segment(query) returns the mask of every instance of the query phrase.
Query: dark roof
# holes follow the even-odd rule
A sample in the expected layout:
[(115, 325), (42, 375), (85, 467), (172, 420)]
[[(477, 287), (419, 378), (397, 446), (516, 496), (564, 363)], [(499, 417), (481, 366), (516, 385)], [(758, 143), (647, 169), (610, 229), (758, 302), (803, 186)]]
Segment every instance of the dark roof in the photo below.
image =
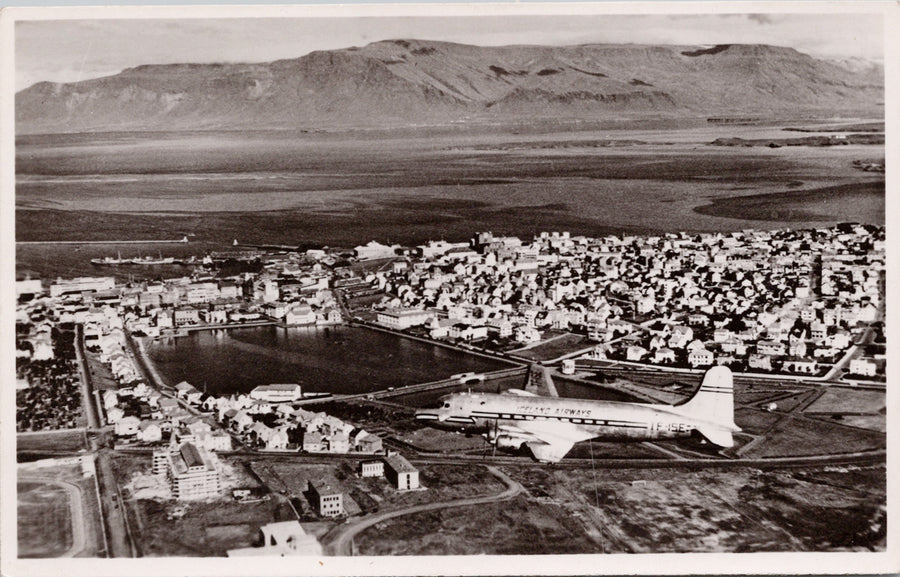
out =
[(196, 466), (206, 466), (197, 448), (192, 443), (186, 443), (181, 446), (180, 451), (181, 456), (188, 468)]

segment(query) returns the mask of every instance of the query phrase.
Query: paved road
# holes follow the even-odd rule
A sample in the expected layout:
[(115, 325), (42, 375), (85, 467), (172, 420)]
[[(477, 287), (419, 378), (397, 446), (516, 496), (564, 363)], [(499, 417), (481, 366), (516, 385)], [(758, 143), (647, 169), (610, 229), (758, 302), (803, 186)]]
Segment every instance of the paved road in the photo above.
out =
[(92, 383), (89, 377), (86, 360), (84, 357), (83, 346), (83, 329), (81, 324), (77, 324), (76, 328), (75, 349), (81, 384), (82, 403), (85, 409), (89, 429), (96, 430), (100, 428), (98, 413), (92, 392)]
[(363, 531), (381, 522), (398, 517), (427, 511), (490, 503), (511, 499), (523, 491), (522, 486), (494, 467), (488, 466), (488, 470), (506, 484), (507, 488), (503, 492), (493, 495), (442, 502), (430, 503), (393, 511), (378, 513), (352, 520), (333, 531), (326, 536), (326, 549), (336, 556), (352, 555), (351, 546), (353, 538)]
[(82, 552), (86, 548), (86, 543), (82, 494), (81, 488), (72, 483), (51, 478), (45, 477), (25, 475), (21, 475), (18, 480), (20, 481), (37, 482), (57, 486), (65, 490), (68, 496), (72, 534), (72, 544), (68, 550), (58, 557), (73, 557)]

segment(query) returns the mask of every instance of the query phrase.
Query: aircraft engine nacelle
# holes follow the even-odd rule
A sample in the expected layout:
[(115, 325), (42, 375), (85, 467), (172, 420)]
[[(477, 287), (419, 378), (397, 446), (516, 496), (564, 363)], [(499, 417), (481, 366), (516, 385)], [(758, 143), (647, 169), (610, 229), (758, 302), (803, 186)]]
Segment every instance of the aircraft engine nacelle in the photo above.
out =
[(495, 442), (497, 447), (501, 449), (516, 450), (520, 448), (525, 441), (525, 439), (508, 435), (502, 434), (497, 437)]

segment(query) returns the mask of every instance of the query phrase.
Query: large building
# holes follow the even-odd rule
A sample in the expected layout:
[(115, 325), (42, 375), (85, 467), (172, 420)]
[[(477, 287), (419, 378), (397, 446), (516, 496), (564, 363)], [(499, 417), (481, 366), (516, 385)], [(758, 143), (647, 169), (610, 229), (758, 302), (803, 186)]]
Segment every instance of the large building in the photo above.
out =
[(402, 330), (413, 326), (424, 325), (434, 314), (421, 309), (402, 309), (394, 308), (379, 312), (377, 316), (377, 323), (390, 328), (398, 330)]
[(115, 279), (112, 277), (80, 277), (72, 279), (59, 279), (50, 286), (50, 295), (54, 298), (68, 293), (95, 292), (113, 290), (115, 287)]
[(419, 472), (403, 456), (393, 452), (384, 458), (385, 468), (385, 476), (398, 490), (409, 490), (419, 488)]
[(191, 443), (187, 442), (175, 447), (160, 451), (155, 451), (153, 455), (153, 473), (160, 475), (165, 474), (169, 479), (172, 496), (180, 500), (197, 500), (218, 497), (221, 489), (219, 472), (213, 460), (206, 451), (197, 447)]
[(319, 516), (324, 517), (335, 517), (344, 514), (343, 503), (343, 496), (339, 489), (323, 484), (317, 485), (310, 481), (309, 488), (310, 501)]
[(301, 385), (297, 384), (271, 384), (269, 385), (261, 385), (254, 388), (250, 393), (250, 398), (270, 402), (292, 402), (302, 399)]

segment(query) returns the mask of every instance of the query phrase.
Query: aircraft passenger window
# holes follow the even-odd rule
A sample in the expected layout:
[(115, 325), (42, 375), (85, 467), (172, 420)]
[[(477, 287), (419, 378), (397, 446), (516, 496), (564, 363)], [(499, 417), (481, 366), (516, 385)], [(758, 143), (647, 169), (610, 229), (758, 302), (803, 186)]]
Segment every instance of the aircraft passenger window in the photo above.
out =
[(443, 408), (450, 408), (450, 404), (449, 402), (445, 402), (443, 406)]
[(481, 405), (485, 405), (485, 401), (481, 401), (480, 404)]

